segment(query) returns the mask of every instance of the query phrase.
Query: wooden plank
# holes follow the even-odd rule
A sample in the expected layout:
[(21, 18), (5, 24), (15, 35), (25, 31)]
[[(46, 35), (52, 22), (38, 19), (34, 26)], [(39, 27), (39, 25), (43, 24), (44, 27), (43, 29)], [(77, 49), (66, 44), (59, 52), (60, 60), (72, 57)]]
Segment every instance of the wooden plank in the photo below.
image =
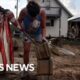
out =
[(37, 70), (37, 74), (40, 75), (52, 75), (53, 73), (53, 66), (51, 58), (50, 60), (38, 60)]
[(37, 57), (38, 60), (45, 59), (49, 59), (50, 57), (50, 50), (48, 45), (45, 41), (44, 43), (36, 43), (35, 48), (36, 53)]

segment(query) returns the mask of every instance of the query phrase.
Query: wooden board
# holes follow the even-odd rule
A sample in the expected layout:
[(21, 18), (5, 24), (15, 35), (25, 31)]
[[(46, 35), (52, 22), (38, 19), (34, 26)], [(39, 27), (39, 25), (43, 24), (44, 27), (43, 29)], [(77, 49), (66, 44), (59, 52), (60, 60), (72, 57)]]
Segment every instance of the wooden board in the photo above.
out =
[(45, 60), (43, 59), (49, 59), (50, 57), (50, 53), (51, 53), (48, 45), (45, 41), (44, 43), (36, 43), (35, 48), (36, 53), (38, 61), (39, 60), (43, 60), (41, 59)]
[(40, 75), (52, 75), (53, 73), (53, 64), (51, 60), (38, 60), (37, 64), (38, 62), (37, 69), (37, 74)]

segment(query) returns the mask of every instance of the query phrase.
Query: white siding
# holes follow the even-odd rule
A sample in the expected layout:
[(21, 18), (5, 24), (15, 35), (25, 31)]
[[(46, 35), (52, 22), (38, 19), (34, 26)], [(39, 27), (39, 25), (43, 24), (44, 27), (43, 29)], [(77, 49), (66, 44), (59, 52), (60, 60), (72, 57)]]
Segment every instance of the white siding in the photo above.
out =
[(68, 22), (67, 19), (68, 21), (68, 16), (66, 12), (63, 10), (62, 9), (61, 21), (61, 35), (64, 35), (62, 36), (67, 37), (68, 26)]
[[(69, 15), (62, 9), (61, 20), (61, 35), (65, 37), (67, 36), (68, 26), (68, 20), (67, 22), (68, 18)], [(52, 27), (47, 27), (47, 36), (50, 35), (55, 37), (59, 37), (59, 25), (60, 27), (59, 22), (60, 24), (59, 19), (58, 17), (54, 22), (54, 26)], [(55, 0), (51, 0), (50, 5), (50, 7), (60, 7), (63, 8), (61, 6), (57, 4)], [(43, 2), (44, 7), (45, 6), (47, 6), (45, 4), (47, 3), (44, 4)]]
[[(52, 35), (50, 36), (58, 37), (59, 35), (59, 18), (55, 20), (54, 21), (54, 26), (53, 27), (49, 26), (47, 26), (47, 36)], [(50, 7), (59, 7), (59, 5), (54, 1), (56, 0), (51, 0), (50, 5)], [(54, 11), (54, 13), (55, 13), (55, 12)]]
[(51, 7), (59, 7), (59, 5), (54, 1), (56, 0), (49, 0), (51, 1), (50, 4)]
[(47, 26), (47, 36), (51, 35), (52, 36), (58, 37), (59, 35), (59, 20), (58, 18), (55, 22), (54, 20), (54, 26), (52, 28), (51, 26)]
[[(54, 1), (56, 0), (50, 0), (50, 8), (51, 7), (59, 7), (59, 5)], [(49, 3), (49, 2), (42, 2), (41, 5), (42, 6), (46, 7)]]

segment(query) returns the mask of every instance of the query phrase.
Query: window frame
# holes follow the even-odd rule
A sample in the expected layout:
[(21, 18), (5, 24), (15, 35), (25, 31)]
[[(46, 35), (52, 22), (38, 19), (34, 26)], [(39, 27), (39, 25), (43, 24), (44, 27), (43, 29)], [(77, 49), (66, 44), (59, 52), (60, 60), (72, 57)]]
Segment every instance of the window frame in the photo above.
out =
[(50, 27), (54, 27), (54, 18), (47, 18), (46, 25), (46, 26)]

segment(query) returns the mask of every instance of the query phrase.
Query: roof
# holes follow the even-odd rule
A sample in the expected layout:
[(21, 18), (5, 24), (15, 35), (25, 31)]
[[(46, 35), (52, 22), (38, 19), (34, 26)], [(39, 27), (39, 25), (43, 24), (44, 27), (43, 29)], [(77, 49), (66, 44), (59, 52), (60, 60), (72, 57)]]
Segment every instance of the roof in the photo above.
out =
[(55, 0), (64, 10), (68, 13), (69, 17), (72, 17), (73, 15), (64, 5), (59, 1), (61, 0)]
[(67, 20), (69, 21), (80, 22), (80, 15), (79, 15), (72, 17)]

